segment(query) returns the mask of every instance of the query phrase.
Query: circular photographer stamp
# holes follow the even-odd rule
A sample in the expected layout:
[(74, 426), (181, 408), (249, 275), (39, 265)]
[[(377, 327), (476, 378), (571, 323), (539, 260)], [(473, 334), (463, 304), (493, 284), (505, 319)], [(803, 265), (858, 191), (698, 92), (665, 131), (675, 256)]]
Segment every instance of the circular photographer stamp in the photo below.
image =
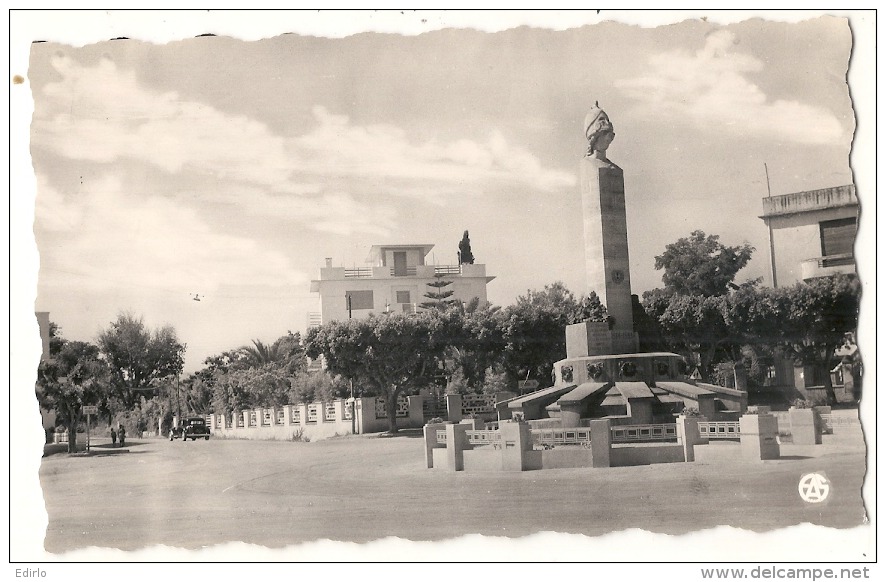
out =
[(826, 500), (830, 492), (831, 488), (829, 480), (822, 473), (809, 473), (802, 476), (799, 482), (798, 489), (800, 495), (803, 500), (809, 503), (820, 503)]

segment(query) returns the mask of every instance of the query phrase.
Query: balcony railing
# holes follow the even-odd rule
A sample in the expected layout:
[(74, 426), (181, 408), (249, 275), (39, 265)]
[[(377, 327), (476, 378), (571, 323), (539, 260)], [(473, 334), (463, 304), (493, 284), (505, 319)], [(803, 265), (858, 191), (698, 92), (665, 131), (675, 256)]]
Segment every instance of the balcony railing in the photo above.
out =
[(461, 265), (441, 265), (433, 267), (435, 274), (449, 275), (450, 274), (461, 274)]
[(808, 259), (801, 262), (801, 273), (803, 280), (834, 275), (840, 273), (850, 274), (855, 272), (855, 259), (853, 254), (841, 254)]
[[(421, 272), (422, 276), (428, 276), (432, 273), (436, 275), (461, 275), (463, 270), (461, 265), (423, 265), (419, 267), (413, 266), (409, 266), (398, 274), (393, 266), (389, 266), (387, 272), (389, 276), (394, 277), (404, 277), (402, 276), (415, 277)], [(352, 267), (343, 269), (343, 275), (345, 279), (358, 278), (372, 278), (374, 271), (373, 267)], [(339, 273), (329, 273), (321, 278), (328, 279), (336, 279), (342, 276), (341, 274), (342, 270), (337, 270)], [(382, 277), (386, 271), (382, 270)], [(379, 276), (377, 272), (375, 276)]]
[(855, 263), (854, 255), (850, 253), (845, 254), (824, 256), (817, 259), (820, 267), (834, 267), (838, 266), (851, 265)]
[(368, 278), (372, 277), (372, 268), (345, 268), (345, 278)]

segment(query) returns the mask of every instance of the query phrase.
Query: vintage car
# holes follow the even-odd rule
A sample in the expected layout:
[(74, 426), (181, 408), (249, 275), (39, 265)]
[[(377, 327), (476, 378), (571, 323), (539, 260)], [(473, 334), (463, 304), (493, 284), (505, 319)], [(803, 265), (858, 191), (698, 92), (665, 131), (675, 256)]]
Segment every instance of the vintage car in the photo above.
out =
[(181, 426), (172, 428), (169, 433), (169, 437), (171, 441), (178, 437), (185, 441), (189, 438), (193, 441), (199, 438), (204, 438), (209, 441), (210, 435), (210, 430), (206, 423), (205, 418), (196, 416), (186, 418)]

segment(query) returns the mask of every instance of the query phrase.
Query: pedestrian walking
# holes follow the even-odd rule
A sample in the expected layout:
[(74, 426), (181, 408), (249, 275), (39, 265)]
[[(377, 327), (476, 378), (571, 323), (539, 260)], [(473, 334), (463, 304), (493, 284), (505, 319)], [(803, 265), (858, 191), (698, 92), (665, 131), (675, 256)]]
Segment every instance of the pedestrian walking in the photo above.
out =
[(119, 426), (119, 431), (118, 431), (120, 443), (120, 448), (124, 447), (125, 443), (125, 436), (126, 434), (125, 429), (122, 423)]
[(112, 441), (112, 447), (116, 445), (117, 435), (116, 431), (112, 426), (110, 430), (110, 434)]

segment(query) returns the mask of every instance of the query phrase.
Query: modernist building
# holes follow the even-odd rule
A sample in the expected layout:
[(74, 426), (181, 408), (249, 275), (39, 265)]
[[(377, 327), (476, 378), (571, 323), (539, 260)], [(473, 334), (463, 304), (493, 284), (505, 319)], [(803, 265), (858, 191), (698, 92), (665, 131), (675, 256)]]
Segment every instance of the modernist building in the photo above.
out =
[(439, 265), (426, 265), (426, 258), (434, 244), (408, 244), (404, 245), (374, 245), (367, 261), (370, 266), (359, 268), (333, 267), (331, 258), (326, 258), (326, 265), (320, 271), (320, 278), (311, 282), (311, 291), (319, 293), (321, 310), (319, 318), (314, 314), (309, 314), (309, 325), (351, 318), (364, 318), (373, 313), (414, 312), (421, 310), (421, 303), (428, 301), (426, 294), (438, 290), (428, 284), (437, 281), (451, 282), (444, 289), (453, 291), (452, 299), (464, 302), (477, 298), (482, 302), (487, 302), (486, 285), (495, 278), (486, 274), (485, 264)]
[(853, 248), (856, 234), (859, 207), (854, 185), (847, 185), (838, 187), (773, 196), (763, 199), (764, 212), (760, 218), (767, 224), (770, 234), (770, 255), (773, 287), (788, 286), (800, 281), (841, 273), (856, 273)]
[[(770, 253), (773, 287), (793, 285), (798, 282), (838, 274), (853, 274), (857, 271), (854, 253), (859, 207), (854, 185), (836, 187), (763, 198), (764, 212), (760, 218), (767, 224), (770, 234)], [(823, 389), (826, 375), (830, 373), (839, 399), (841, 391), (847, 397), (857, 393), (860, 383), (859, 366), (838, 351), (842, 361), (834, 370), (824, 370), (814, 366), (796, 366), (791, 359), (777, 360), (770, 373), (772, 385), (792, 385), (806, 399), (815, 398), (815, 389)]]

